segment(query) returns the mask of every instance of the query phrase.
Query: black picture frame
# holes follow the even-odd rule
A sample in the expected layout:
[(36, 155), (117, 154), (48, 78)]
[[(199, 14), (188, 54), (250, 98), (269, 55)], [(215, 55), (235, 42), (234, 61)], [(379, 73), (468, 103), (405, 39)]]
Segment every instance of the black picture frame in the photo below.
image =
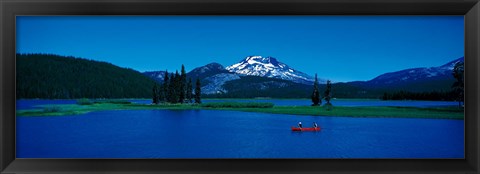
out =
[[(228, 0), (207, 0), (203, 1), (189, 0), (69, 0), (0, 0), (1, 21), (0, 26), (0, 57), (0, 92), (0, 173), (7, 173), (187, 173), (367, 173), (479, 173), (480, 169), (479, 130), (479, 81), (480, 5), (478, 0)], [(295, 160), (283, 159), (202, 159), (195, 160), (165, 159), (44, 159), (15, 159), (15, 18), (19, 15), (465, 15), (465, 76), (466, 80), (465, 115), (465, 159), (299, 159)]]

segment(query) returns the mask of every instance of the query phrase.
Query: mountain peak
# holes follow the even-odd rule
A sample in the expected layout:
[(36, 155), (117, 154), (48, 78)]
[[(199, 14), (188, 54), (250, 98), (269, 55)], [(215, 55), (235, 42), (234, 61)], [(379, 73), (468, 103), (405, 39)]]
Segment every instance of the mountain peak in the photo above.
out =
[(275, 58), (269, 56), (265, 57), (256, 55), (254, 56), (249, 56), (240, 61), (240, 62), (227, 67), (226, 66), (226, 70), (235, 73), (245, 75), (276, 78), (293, 81), (298, 83), (302, 83), (309, 84), (314, 81), (312, 77), (302, 72), (298, 71), (279, 61)]
[(258, 63), (267, 64), (278, 65), (279, 62), (278, 62), (276, 58), (268, 56), (269, 57), (255, 56), (248, 56), (241, 62), (246, 62), (250, 64), (254, 64)]
[(194, 79), (198, 78), (202, 79), (207, 77), (210, 76), (222, 73), (231, 73), (224, 69), (226, 68), (219, 63), (213, 62), (200, 67), (198, 67), (196, 68), (187, 73), (187, 76), (192, 78)]
[(214, 62), (210, 63), (204, 66), (207, 67), (210, 69), (224, 70), (225, 69), (224, 66), (218, 63)]
[(206, 72), (215, 71), (221, 71), (226, 69), (220, 64), (215, 62), (211, 62), (213, 63), (210, 63), (200, 67), (198, 67), (192, 70), (194, 72), (202, 73)]
[(252, 56), (247, 56), (245, 59), (246, 61), (251, 60), (258, 59), (262, 59), (263, 57), (262, 56), (254, 55)]

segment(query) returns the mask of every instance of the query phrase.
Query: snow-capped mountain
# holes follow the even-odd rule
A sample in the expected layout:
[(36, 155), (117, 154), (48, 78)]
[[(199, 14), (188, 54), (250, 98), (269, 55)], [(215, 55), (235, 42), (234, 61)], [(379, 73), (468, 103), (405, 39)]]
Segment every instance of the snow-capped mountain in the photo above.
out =
[[(314, 81), (313, 77), (308, 75), (305, 73), (298, 71), (279, 61), (275, 58), (271, 57), (253, 56), (249, 56), (237, 63), (226, 67), (226, 70), (238, 74), (244, 75), (266, 77), (275, 78), (292, 81), (297, 83), (310, 84)], [(319, 83), (325, 83), (324, 80), (319, 79)]]

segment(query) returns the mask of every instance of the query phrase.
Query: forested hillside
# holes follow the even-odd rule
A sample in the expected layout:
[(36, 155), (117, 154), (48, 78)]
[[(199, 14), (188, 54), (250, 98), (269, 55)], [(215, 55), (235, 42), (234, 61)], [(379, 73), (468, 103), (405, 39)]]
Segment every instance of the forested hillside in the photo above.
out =
[(150, 98), (152, 94), (152, 87), (155, 82), (149, 78), (134, 70), (116, 66), (110, 63), (95, 61), (81, 58), (67, 57), (49, 54), (17, 54), (16, 60), (17, 84), (17, 98), (34, 98), (57, 99), (94, 98)]
[(307, 98), (310, 94), (312, 87), (308, 85), (300, 84), (285, 80), (279, 79), (270, 78), (253, 76), (243, 76), (239, 79), (226, 82), (223, 86), (228, 92), (221, 94), (216, 94), (204, 95), (205, 97), (222, 98), (248, 98), (261, 97), (284, 98)]
[[(204, 95), (207, 98), (211, 97), (214, 98), (252, 98), (259, 97), (282, 98), (310, 98), (313, 88), (313, 81), (311, 85), (296, 83), (286, 80), (272, 78), (252, 76), (243, 76), (239, 79), (226, 82), (223, 86), (227, 92), (223, 93)], [(340, 98), (372, 98), (379, 99), (382, 95), (384, 91), (366, 89), (348, 84), (344, 83), (337, 83), (332, 85), (332, 96)], [(326, 86), (325, 84), (319, 84), (320, 96), (323, 97)]]

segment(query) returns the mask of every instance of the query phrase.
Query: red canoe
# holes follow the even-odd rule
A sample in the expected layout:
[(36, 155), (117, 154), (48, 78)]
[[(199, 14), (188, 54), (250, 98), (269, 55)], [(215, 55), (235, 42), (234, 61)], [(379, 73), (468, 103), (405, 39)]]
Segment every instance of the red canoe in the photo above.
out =
[(305, 128), (291, 127), (291, 130), (294, 131), (320, 131), (320, 127), (316, 127), (316, 128), (313, 127), (309, 128)]

